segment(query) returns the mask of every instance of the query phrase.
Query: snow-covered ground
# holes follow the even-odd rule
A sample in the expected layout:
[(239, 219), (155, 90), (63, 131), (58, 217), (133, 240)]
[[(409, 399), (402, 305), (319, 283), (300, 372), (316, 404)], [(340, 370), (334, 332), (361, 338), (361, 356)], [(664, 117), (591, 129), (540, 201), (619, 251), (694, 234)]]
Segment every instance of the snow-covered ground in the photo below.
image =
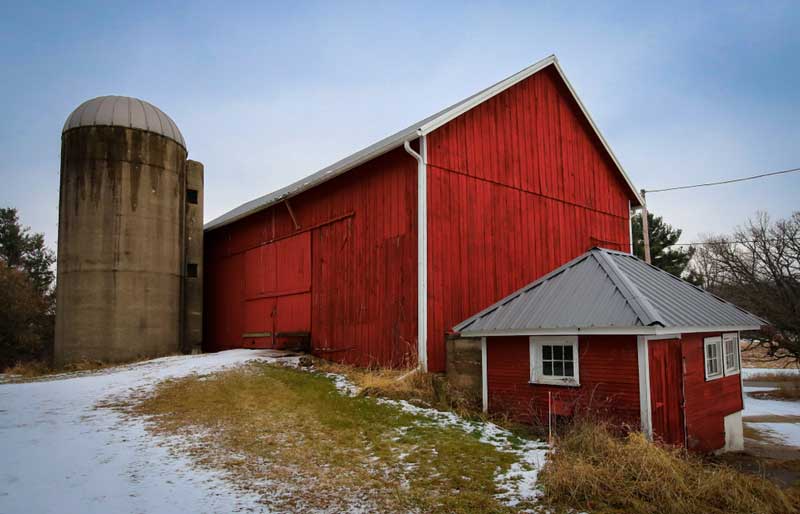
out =
[(765, 434), (769, 437), (777, 440), (788, 446), (792, 446), (800, 448), (800, 423), (795, 422), (791, 423), (748, 423), (748, 425)]
[(788, 400), (763, 399), (752, 397), (749, 393), (765, 391), (775, 389), (770, 387), (754, 387), (744, 385), (744, 391), (745, 395), (744, 402), (744, 417), (781, 416), (800, 416), (800, 402)]
[[(98, 513), (248, 512), (265, 510), (258, 497), (235, 488), (221, 474), (194, 465), (189, 457), (176, 454), (169, 438), (148, 432), (142, 420), (125, 416), (111, 408), (98, 408), (98, 404), (123, 399), (149, 390), (163, 380), (213, 372), (254, 360), (295, 363), (298, 358), (268, 350), (232, 350), (215, 354), (169, 357), (92, 373), (67, 374), (45, 380), (21, 383), (0, 383), (0, 514), (65, 512)], [(518, 461), (507, 472), (496, 476), (501, 493), (499, 499), (509, 506), (537, 498), (536, 478), (549, 448), (543, 442), (520, 440), (494, 423), (465, 420), (451, 413), (418, 407), (406, 401), (380, 400), (420, 416), (421, 421), (459, 428), (504, 451), (517, 455)], [(329, 374), (342, 394), (353, 395), (357, 389), (344, 376)]]
[(800, 369), (796, 368), (743, 368), (741, 372), (743, 380), (751, 380), (754, 376), (773, 375), (791, 375), (793, 374), (800, 375)]
[(744, 382), (744, 405), (743, 420), (748, 426), (785, 445), (800, 448), (800, 401), (771, 399), (764, 399), (753, 397), (751, 393), (770, 391), (778, 386), (771, 387), (760, 381), (756, 382), (760, 386), (747, 386), (747, 380), (755, 376), (772, 373), (783, 374), (800, 373), (800, 371), (793, 369), (774, 370), (770, 369), (742, 369)]
[(55, 380), (0, 384), (0, 514), (65, 512), (84, 513), (111, 513), (174, 512), (211, 513), (262, 510), (257, 497), (237, 491), (218, 474), (193, 466), (188, 457), (178, 456), (168, 450), (167, 440), (147, 432), (142, 421), (125, 418), (113, 409), (94, 407), (100, 402), (144, 391), (165, 379), (212, 372), (252, 360), (281, 360), (282, 353), (266, 350), (234, 350), (215, 354), (169, 357), (95, 373), (63, 376)]

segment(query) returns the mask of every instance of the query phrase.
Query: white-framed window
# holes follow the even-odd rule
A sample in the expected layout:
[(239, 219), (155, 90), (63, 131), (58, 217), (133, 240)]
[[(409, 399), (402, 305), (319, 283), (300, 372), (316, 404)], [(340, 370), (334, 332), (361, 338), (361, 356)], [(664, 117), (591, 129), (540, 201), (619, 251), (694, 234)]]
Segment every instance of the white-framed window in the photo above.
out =
[(724, 333), (722, 337), (724, 357), (724, 371), (726, 376), (731, 375), (738, 374), (740, 370), (739, 355), (739, 339), (737, 333)]
[(531, 383), (556, 385), (579, 386), (579, 363), (578, 340), (577, 336), (531, 336), (529, 352), (530, 356), (530, 379)]
[(714, 337), (704, 338), (705, 375), (706, 380), (710, 380), (722, 377), (723, 375), (723, 356), (722, 339), (719, 335)]

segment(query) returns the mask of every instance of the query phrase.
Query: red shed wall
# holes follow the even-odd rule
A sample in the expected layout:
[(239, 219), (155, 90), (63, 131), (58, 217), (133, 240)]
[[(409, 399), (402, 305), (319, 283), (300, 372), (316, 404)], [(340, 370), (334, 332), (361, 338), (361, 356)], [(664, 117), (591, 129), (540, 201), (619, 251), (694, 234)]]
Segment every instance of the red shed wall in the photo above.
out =
[(454, 325), (594, 246), (629, 251), (629, 189), (553, 67), (546, 68), (471, 110), (428, 135), (428, 358), (431, 371), (444, 371), (444, 336)]
[(525, 336), (487, 338), (487, 375), (489, 411), (493, 413), (508, 413), (521, 422), (546, 422), (548, 411), (548, 392), (552, 393), (553, 399), (563, 401), (568, 404), (599, 411), (638, 428), (640, 421), (637, 344), (635, 336), (579, 336), (579, 387), (555, 386), (530, 384), (530, 373), (529, 338)]
[(712, 452), (725, 446), (724, 417), (743, 409), (741, 382), (739, 374), (723, 377), (709, 381), (705, 381), (704, 360), (704, 337), (721, 336), (721, 333), (705, 333), (701, 334), (682, 334), (682, 347), (684, 366), (685, 417), (687, 430), (687, 448), (695, 450)]
[[(329, 359), (363, 365), (399, 366), (416, 364), (417, 322), (416, 160), (399, 148), (289, 200), (301, 229), (296, 229), (285, 204), (281, 203), (206, 234), (205, 344), (209, 350), (249, 346), (241, 337), (247, 323), (255, 327), (253, 317), (268, 316), (271, 304), (264, 308), (253, 309), (251, 304), (272, 289), (281, 289), (281, 279), (289, 269), (300, 278), (286, 287), (298, 294), (308, 290), (304, 260), (310, 261), (310, 319), (302, 310), (302, 294), (285, 297), (293, 329), (309, 323), (314, 352)], [(274, 262), (273, 248), (277, 249), (277, 279), (273, 280), (260, 271), (261, 262)], [(310, 251), (310, 255), (293, 255)], [(283, 246), (292, 251), (281, 252)]]

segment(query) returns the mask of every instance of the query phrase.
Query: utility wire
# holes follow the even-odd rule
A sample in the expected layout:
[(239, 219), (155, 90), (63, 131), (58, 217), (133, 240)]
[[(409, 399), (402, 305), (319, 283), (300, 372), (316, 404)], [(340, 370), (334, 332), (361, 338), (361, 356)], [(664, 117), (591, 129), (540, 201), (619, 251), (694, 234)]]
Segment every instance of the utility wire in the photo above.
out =
[(772, 176), (791, 173), (800, 171), (800, 167), (790, 169), (766, 173), (745, 177), (715, 182), (704, 183), (666, 188), (649, 190), (645, 190), (646, 193), (654, 193), (688, 189), (695, 188), (713, 186), (733, 183), (752, 180)]
[(665, 246), (665, 247), (680, 246), (699, 246), (704, 245), (727, 244), (741, 244), (748, 243), (767, 242), (771, 242), (779, 240), (777, 239), (764, 239), (760, 240), (728, 240), (708, 241), (704, 242), (682, 243), (677, 243)]

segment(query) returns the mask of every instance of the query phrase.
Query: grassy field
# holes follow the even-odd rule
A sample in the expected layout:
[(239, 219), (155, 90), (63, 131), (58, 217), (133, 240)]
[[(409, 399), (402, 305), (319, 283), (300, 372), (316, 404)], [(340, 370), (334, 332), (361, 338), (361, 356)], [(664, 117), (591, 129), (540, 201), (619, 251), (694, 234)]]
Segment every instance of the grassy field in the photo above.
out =
[[(517, 512), (497, 499), (504, 492), (495, 478), (510, 470), (519, 456), (487, 443), (481, 432), (469, 433), (375, 398), (346, 396), (337, 391), (329, 377), (267, 364), (252, 364), (241, 368), (203, 377), (193, 377), (162, 383), (155, 392), (124, 406), (128, 413), (150, 418), (152, 430), (169, 435), (179, 435), (177, 451), (190, 452), (201, 465), (224, 470), (238, 486), (259, 493), (270, 508), (279, 511), (303, 511), (312, 510), (345, 511), (356, 508), (376, 512)], [(519, 446), (526, 442), (512, 435), (508, 440)]]
[[(523, 432), (503, 430), (479, 418), (464, 420), (451, 413), (421, 409), (408, 402), (458, 411), (469, 418), (469, 400), (450, 390), (434, 376), (387, 370), (365, 370), (317, 362), (315, 373), (268, 363), (253, 363), (232, 370), (160, 383), (155, 390), (116, 406), (131, 415), (148, 418), (150, 430), (167, 436), (176, 451), (190, 454), (201, 466), (222, 471), (239, 488), (259, 494), (267, 508), (278, 511), (456, 512), (516, 512), (527, 509), (543, 512), (734, 514), (755, 513), (794, 513), (800, 498), (800, 487), (781, 489), (765, 479), (758, 468), (743, 474), (717, 458), (704, 458), (651, 443), (637, 432), (623, 438), (606, 430), (602, 422), (578, 423), (559, 432), (545, 465), (542, 449), (541, 461), (534, 466), (524, 460), (525, 449), (538, 447)], [(356, 395), (343, 394), (334, 382), (344, 376), (361, 391)], [(543, 493), (537, 500), (528, 494), (520, 503), (520, 490), (529, 493), (541, 466), (537, 485)]]

